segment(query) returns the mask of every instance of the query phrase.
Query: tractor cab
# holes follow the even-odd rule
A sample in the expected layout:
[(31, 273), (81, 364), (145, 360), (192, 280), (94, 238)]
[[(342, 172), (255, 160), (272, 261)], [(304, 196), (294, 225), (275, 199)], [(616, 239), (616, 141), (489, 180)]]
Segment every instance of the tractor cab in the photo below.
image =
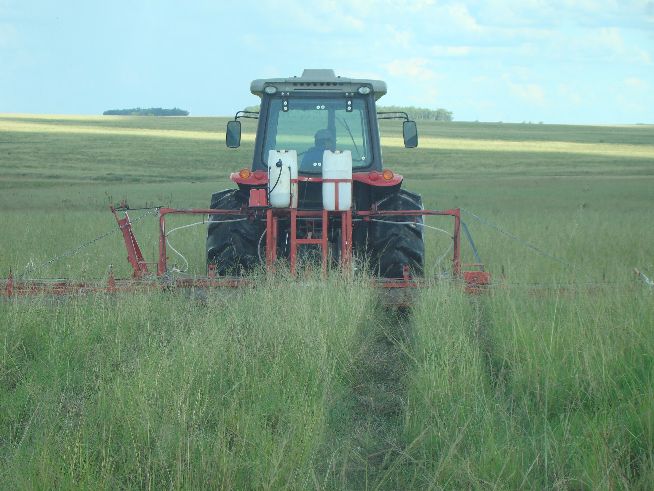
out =
[(228, 147), (234, 148), (239, 146), (241, 133), (240, 118), (254, 118), (259, 119), (252, 166), (252, 171), (267, 171), (270, 150), (295, 150), (297, 157), (299, 175), (313, 176), (322, 174), (323, 155), (325, 151), (349, 151), (352, 156), (352, 173), (382, 172), (383, 168), (379, 132), (377, 119), (404, 118), (404, 131), (405, 147), (417, 147), (417, 133), (415, 124), (403, 113), (376, 113), (375, 102), (386, 93), (386, 85), (383, 81), (337, 77), (332, 70), (304, 70), (302, 76), (282, 79), (260, 79), (252, 81), (251, 92), (261, 98), (260, 112), (239, 111), (234, 120), (228, 123), (226, 142)]
[(267, 116), (261, 144), (261, 151), (253, 163), (255, 169), (265, 165), (262, 157), (267, 156), (270, 150), (281, 149), (296, 150), (298, 158), (298, 170), (300, 174), (321, 174), (324, 151), (351, 151), (353, 171), (370, 168), (379, 157), (379, 145), (373, 142), (367, 107), (369, 102), (363, 98), (345, 100), (345, 98), (323, 96), (298, 97), (285, 99), (279, 98), (270, 98), (267, 105)]

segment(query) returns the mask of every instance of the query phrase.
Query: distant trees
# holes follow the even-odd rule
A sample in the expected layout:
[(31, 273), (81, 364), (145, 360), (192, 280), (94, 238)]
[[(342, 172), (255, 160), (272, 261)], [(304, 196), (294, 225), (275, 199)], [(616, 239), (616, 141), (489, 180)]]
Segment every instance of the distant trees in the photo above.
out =
[(432, 121), (442, 121), (446, 122), (453, 121), (453, 113), (445, 109), (441, 108), (435, 110), (431, 109), (409, 106), (411, 107), (401, 106), (380, 106), (376, 109), (380, 112), (385, 111), (393, 112), (396, 111), (406, 112), (409, 116), (410, 119)]
[(121, 109), (115, 109), (104, 111), (102, 115), (145, 116), (187, 116), (191, 113), (188, 111), (181, 109), (175, 107), (171, 109), (161, 108), (143, 108)]

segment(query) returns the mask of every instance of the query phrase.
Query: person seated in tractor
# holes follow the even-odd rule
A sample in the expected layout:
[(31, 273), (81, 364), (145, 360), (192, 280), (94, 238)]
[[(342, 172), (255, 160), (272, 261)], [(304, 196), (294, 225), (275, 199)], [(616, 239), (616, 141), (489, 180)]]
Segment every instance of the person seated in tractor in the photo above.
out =
[(309, 172), (316, 172), (321, 170), (324, 151), (326, 150), (335, 151), (335, 142), (331, 132), (327, 129), (320, 129), (315, 134), (315, 145), (307, 150), (303, 156), (299, 170)]

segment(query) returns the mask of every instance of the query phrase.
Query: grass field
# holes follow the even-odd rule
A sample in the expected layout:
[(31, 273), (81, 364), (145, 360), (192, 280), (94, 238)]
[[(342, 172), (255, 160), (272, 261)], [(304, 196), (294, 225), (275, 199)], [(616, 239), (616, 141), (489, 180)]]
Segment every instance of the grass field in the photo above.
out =
[[(650, 489), (654, 479), (654, 291), (632, 274), (634, 266), (654, 278), (654, 126), (608, 127), (472, 123), (420, 124), (420, 149), (401, 149), (398, 125), (383, 123), (382, 129), (385, 166), (405, 176), (406, 188), (421, 192), (426, 208), (462, 207), (487, 222), (464, 216), (497, 286), (488, 296), (470, 299), (455, 285), (439, 284), (421, 293), (409, 318), (383, 310), (364, 278), (331, 277), (327, 282), (308, 272), (305, 280), (255, 278), (256, 288), (227, 295), (217, 292), (201, 304), (179, 294), (97, 295), (54, 302), (46, 298), (0, 302), (0, 482), (10, 489), (52, 488), (417, 489), (461, 488)], [(130, 274), (122, 241), (116, 233), (58, 261), (49, 261), (116, 227), (107, 205), (125, 199), (134, 207), (158, 205), (207, 207), (211, 193), (229, 186), (228, 173), (249, 165), (254, 127), (246, 123), (244, 145), (239, 151), (224, 149), (225, 118), (165, 118), (0, 115), (0, 273), (40, 277), (103, 278), (112, 264), (118, 277)], [(192, 271), (202, 272), (205, 229), (201, 226), (177, 232), (170, 241), (188, 257)], [(147, 259), (155, 258), (155, 221), (147, 216), (135, 226)], [(449, 246), (445, 234), (428, 235), (430, 272), (444, 267), (435, 261)], [(540, 249), (544, 256), (493, 228), (505, 230)]]

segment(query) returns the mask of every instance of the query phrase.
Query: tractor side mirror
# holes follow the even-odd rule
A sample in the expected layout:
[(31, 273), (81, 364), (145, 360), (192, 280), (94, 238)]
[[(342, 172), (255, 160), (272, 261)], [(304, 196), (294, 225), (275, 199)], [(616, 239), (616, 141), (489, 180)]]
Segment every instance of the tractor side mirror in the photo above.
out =
[(405, 148), (414, 148), (418, 146), (418, 137), (417, 126), (415, 121), (408, 120), (403, 122), (403, 134), (404, 144)]
[(229, 148), (237, 148), (240, 146), (241, 136), (241, 122), (237, 120), (232, 120), (227, 123), (226, 138), (226, 146)]

